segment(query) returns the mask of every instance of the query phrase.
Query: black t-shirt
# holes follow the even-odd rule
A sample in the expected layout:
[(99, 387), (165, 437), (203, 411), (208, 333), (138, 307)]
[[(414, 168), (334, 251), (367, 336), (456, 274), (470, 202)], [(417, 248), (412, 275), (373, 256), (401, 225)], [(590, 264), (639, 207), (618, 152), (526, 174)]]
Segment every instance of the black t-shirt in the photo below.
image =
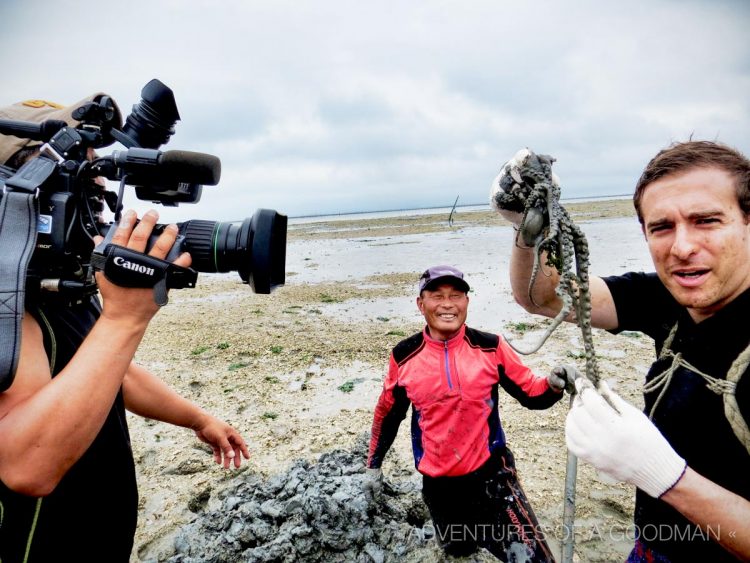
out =
[[(66, 561), (128, 562), (131, 551), (137, 516), (137, 491), (134, 465), (126, 420), (122, 393), (119, 392), (102, 428), (92, 444), (79, 461), (74, 464), (51, 494), (41, 499), (14, 493), (0, 481), (0, 559), (4, 563)], [(28, 307), (41, 326), (53, 376), (66, 366), (97, 319), (100, 311), (97, 300), (93, 299), (89, 302), (74, 306), (52, 303)]]
[[(684, 308), (677, 303), (655, 274), (630, 273), (605, 279), (614, 299), (618, 317), (618, 331), (627, 330), (642, 332), (654, 338), (657, 357), (672, 328), (677, 324), (678, 328), (670, 348), (675, 354), (680, 353), (686, 361), (700, 371), (715, 378), (724, 379), (732, 363), (750, 343), (750, 330), (747, 323), (750, 316), (750, 289), (712, 316), (696, 324)], [(681, 366), (674, 374), (672, 380), (654, 412), (653, 421), (678, 454), (685, 458), (689, 466), (698, 473), (746, 499), (750, 499), (750, 454), (734, 433), (725, 415), (723, 397), (709, 390), (704, 378)], [(636, 496), (635, 525), (643, 542), (675, 561), (736, 561), (732, 556), (667, 504), (638, 490)], [(743, 418), (750, 422), (750, 375), (744, 374), (737, 385), (736, 396)], [(672, 363), (671, 356), (654, 361), (646, 377), (647, 382), (665, 371)], [(645, 394), (645, 412), (649, 414), (661, 390)], [(729, 534), (731, 530), (714, 530), (721, 534)]]

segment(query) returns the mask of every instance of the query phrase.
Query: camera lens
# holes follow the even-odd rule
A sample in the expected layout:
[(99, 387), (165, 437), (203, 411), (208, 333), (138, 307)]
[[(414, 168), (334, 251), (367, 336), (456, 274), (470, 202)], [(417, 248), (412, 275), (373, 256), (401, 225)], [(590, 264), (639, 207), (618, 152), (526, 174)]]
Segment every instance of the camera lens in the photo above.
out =
[(178, 225), (180, 233), (185, 237), (182, 249), (190, 253), (192, 257), (192, 267), (201, 272), (222, 272), (237, 271), (244, 282), (250, 284), (254, 292), (268, 295), (275, 287), (285, 284), (285, 264), (287, 217), (269, 209), (260, 209), (240, 223), (199, 220), (191, 220)]

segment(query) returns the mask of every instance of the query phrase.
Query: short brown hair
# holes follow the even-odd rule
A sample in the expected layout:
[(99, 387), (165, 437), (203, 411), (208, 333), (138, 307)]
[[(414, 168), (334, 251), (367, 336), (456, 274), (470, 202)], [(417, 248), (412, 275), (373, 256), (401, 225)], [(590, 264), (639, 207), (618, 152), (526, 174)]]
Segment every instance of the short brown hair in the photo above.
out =
[(745, 216), (750, 214), (750, 161), (738, 150), (720, 143), (709, 141), (695, 141), (691, 140), (686, 142), (677, 142), (662, 150), (648, 163), (636, 185), (633, 201), (639, 220), (643, 225), (643, 217), (641, 209), (641, 204), (644, 192), (648, 185), (668, 175), (679, 173), (695, 168), (717, 168), (725, 171), (735, 178), (738, 203)]
[(5, 164), (8, 167), (14, 169), (18, 169), (28, 160), (39, 153), (40, 145), (35, 145), (33, 146), (27, 146), (22, 148), (11, 156)]

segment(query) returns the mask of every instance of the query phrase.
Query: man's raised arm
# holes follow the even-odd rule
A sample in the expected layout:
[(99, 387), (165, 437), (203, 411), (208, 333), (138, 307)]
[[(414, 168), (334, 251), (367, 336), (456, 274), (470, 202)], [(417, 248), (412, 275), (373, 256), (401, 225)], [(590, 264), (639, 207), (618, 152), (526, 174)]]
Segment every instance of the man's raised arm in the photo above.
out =
[[(559, 281), (559, 274), (555, 268), (546, 266), (546, 254), (542, 253), (538, 259), (539, 269), (532, 284), (532, 276), (535, 265), (536, 250), (531, 240), (534, 235), (526, 232), (529, 228), (526, 224), (522, 227), (523, 212), (504, 208), (499, 204), (497, 195), (504, 192), (503, 185), (510, 185), (502, 177), (520, 178), (520, 167), (528, 149), (520, 151), (502, 167), (501, 171), (492, 183), (490, 202), (493, 208), (504, 218), (513, 224), (516, 231), (513, 242), (510, 260), (510, 279), (513, 296), (517, 303), (530, 313), (553, 317), (559, 313), (562, 307), (562, 302), (555, 291)], [(592, 308), (592, 326), (605, 329), (613, 329), (618, 327), (617, 312), (610, 292), (604, 281), (599, 277), (591, 276), (589, 284)], [(565, 320), (575, 322), (575, 313), (572, 311)], [(533, 225), (531, 229), (538, 229), (539, 225)]]

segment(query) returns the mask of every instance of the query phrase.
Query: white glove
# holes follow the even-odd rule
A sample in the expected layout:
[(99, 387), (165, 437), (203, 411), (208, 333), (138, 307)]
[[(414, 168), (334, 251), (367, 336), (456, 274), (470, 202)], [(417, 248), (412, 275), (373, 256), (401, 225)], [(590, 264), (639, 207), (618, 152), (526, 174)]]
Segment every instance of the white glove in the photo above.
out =
[[(502, 200), (507, 191), (522, 185), (524, 182), (521, 172), (522, 168), (527, 165), (527, 160), (537, 157), (528, 147), (520, 150), (509, 160), (502, 167), (500, 173), (496, 176), (492, 182), (490, 192), (490, 205), (492, 209), (496, 211), (507, 220), (516, 226), (520, 226), (523, 215), (521, 208), (515, 210), (509, 209), (498, 201), (498, 194)], [(551, 174), (551, 180), (553, 184), (560, 186), (560, 181), (557, 175), (553, 171)], [(517, 202), (515, 207), (520, 207), (523, 203)]]
[(490, 193), (490, 206), (504, 218), (515, 226), (519, 227), (523, 217), (523, 211), (512, 211), (499, 206), (497, 199), (497, 195), (507, 193), (503, 186), (510, 187), (516, 184), (522, 184), (523, 182), (519, 171), (525, 160), (532, 152), (526, 148), (520, 150), (508, 161), (503, 165), (500, 172), (492, 181)]
[(375, 499), (381, 494), (383, 487), (383, 480), (382, 469), (378, 468), (366, 468), (363, 484), (363, 488), (365, 492), (371, 499)]
[[(590, 463), (599, 470), (617, 479), (634, 485), (653, 497), (658, 498), (673, 487), (682, 476), (686, 468), (686, 462), (673, 449), (661, 433), (642, 412), (622, 399), (602, 381), (598, 393), (587, 379), (580, 378), (574, 383), (578, 392), (566, 421), (566, 443), (571, 452)], [(615, 411), (604, 399), (604, 394), (620, 412)]]
[(547, 377), (547, 379), (549, 386), (559, 391), (566, 390), (570, 393), (573, 393), (575, 389), (575, 380), (582, 377), (581, 373), (574, 367), (570, 365), (555, 366)]

